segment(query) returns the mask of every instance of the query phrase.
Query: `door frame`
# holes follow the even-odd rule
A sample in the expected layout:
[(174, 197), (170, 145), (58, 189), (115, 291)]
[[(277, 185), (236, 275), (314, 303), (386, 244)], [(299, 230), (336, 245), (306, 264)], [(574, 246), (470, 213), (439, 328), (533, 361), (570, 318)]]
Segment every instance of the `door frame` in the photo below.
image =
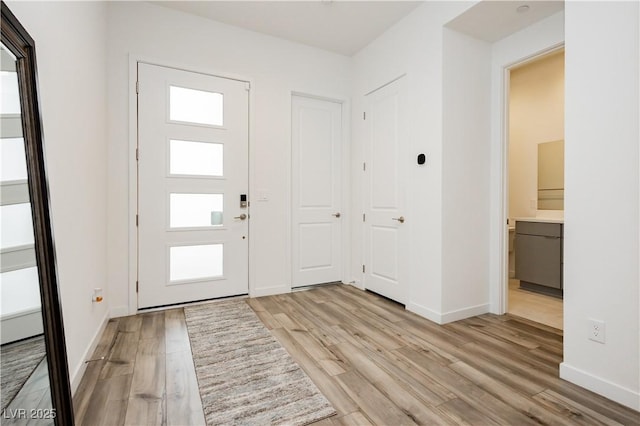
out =
[[(136, 222), (136, 216), (138, 212), (138, 200), (139, 184), (136, 152), (138, 145), (138, 123), (136, 86), (139, 62), (217, 77), (247, 82), (250, 86), (249, 94), (248, 129), (248, 166), (249, 194), (253, 193), (252, 164), (252, 153), (251, 148), (254, 131), (254, 83), (253, 79), (241, 75), (204, 68), (191, 64), (178, 63), (136, 54), (129, 54), (129, 69), (128, 78), (129, 108), (128, 163), (129, 167), (128, 218), (128, 310), (122, 305), (111, 310), (111, 317), (117, 317), (138, 314), (138, 300), (137, 285), (139, 264), (138, 253), (138, 228)], [(254, 290), (251, 284), (255, 282), (254, 273), (250, 260), (254, 251), (254, 245), (249, 237), (248, 252), (248, 281), (249, 296), (253, 296)], [(249, 220), (249, 235), (252, 235), (252, 224)]]
[(351, 231), (351, 205), (349, 201), (351, 193), (350, 165), (351, 157), (350, 152), (351, 142), (350, 133), (351, 135), (350, 117), (351, 111), (350, 100), (341, 96), (323, 95), (318, 94), (313, 91), (289, 89), (289, 120), (288, 127), (290, 132), (289, 147), (287, 151), (289, 168), (286, 198), (289, 200), (289, 208), (287, 212), (287, 220), (289, 224), (286, 238), (287, 244), (287, 268), (289, 275), (288, 290), (292, 292), (293, 278), (293, 263), (292, 259), (293, 239), (293, 154), (293, 135), (291, 131), (293, 123), (292, 116), (293, 112), (292, 101), (294, 96), (302, 97), (341, 104), (342, 135), (341, 168), (342, 175), (341, 184), (342, 188), (341, 201), (342, 206), (341, 211), (344, 218), (342, 225), (341, 246), (342, 250), (341, 283), (347, 283), (354, 279), (350, 277), (351, 251), (350, 239)]
[(500, 207), (491, 210), (495, 212), (492, 222), (496, 224), (498, 239), (493, 241), (497, 243), (495, 247), (497, 255), (497, 267), (498, 273), (497, 280), (492, 280), (491, 299), (492, 313), (500, 315), (507, 313), (508, 309), (509, 263), (508, 244), (509, 235), (506, 224), (508, 218), (509, 202), (509, 110), (510, 88), (510, 72), (514, 68), (534, 61), (564, 48), (565, 44), (564, 40), (531, 53), (509, 61), (500, 65), (500, 84), (496, 86), (499, 91), (500, 103), (499, 124), (499, 151), (500, 165), (499, 186), (498, 190)]
[(342, 127), (341, 140), (341, 206), (341, 212), (345, 219), (342, 223), (341, 244), (342, 253), (340, 281), (344, 283), (349, 281), (348, 271), (351, 259), (350, 240), (350, 207), (349, 198), (350, 188), (349, 184), (350, 140), (350, 130), (348, 119), (350, 112), (349, 101), (345, 98), (319, 95), (304, 91), (290, 90), (289, 114), (290, 146), (288, 152), (290, 169), (288, 174), (287, 197), (290, 203), (290, 207), (287, 213), (289, 215), (287, 219), (289, 223), (287, 241), (287, 268), (290, 272), (288, 290), (293, 291), (294, 274), (292, 257), (293, 241), (293, 211), (295, 207), (293, 203), (293, 175), (294, 171), (293, 154), (293, 134), (292, 130), (293, 122), (293, 97), (295, 96), (341, 104), (341, 123)]

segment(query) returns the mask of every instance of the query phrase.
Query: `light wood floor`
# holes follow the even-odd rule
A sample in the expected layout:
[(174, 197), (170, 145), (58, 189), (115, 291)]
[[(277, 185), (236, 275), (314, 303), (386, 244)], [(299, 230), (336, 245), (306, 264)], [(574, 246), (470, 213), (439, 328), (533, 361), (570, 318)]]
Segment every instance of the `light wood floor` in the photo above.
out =
[[(44, 358), (36, 367), (25, 383), (24, 385), (4, 411), (0, 423), (5, 426), (12, 425), (48, 426), (54, 424), (54, 420), (49, 418), (52, 407), (47, 361)], [(31, 416), (31, 410), (41, 410), (40, 413), (47, 413), (46, 418), (35, 418), (38, 416)], [(15, 416), (13, 418), (11, 413), (17, 413), (21, 410), (26, 410), (24, 416)]]
[(515, 279), (509, 279), (509, 291), (508, 312), (513, 315), (524, 318), (562, 330), (563, 330), (563, 300), (555, 297), (524, 290), (519, 288), (519, 280)]
[[(315, 425), (378, 425), (425, 424), (521, 425), (640, 424), (640, 414), (558, 378), (558, 365), (562, 358), (562, 336), (559, 330), (508, 316), (486, 315), (442, 326), (437, 325), (404, 310), (401, 306), (375, 295), (341, 284), (311, 290), (247, 300), (260, 318), (303, 368), (339, 413)], [(110, 320), (94, 358), (106, 358), (91, 362), (74, 399), (77, 425), (165, 424), (203, 424), (202, 413), (182, 308)]]

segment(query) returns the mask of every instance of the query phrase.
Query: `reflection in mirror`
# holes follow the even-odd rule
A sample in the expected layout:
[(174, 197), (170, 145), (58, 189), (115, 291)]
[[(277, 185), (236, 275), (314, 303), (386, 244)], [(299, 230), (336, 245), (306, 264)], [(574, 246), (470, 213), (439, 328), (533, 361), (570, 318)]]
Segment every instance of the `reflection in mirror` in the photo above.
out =
[[(27, 166), (22, 128), (20, 100), (16, 59), (5, 46), (1, 44), (0, 129), (0, 292), (0, 395), (3, 424), (24, 423), (33, 410), (50, 410), (52, 406), (44, 337), (39, 280), (34, 247), (34, 234), (27, 176)], [(40, 419), (37, 424), (53, 424), (53, 420)]]
[(548, 142), (538, 144), (538, 210), (564, 210), (564, 140)]

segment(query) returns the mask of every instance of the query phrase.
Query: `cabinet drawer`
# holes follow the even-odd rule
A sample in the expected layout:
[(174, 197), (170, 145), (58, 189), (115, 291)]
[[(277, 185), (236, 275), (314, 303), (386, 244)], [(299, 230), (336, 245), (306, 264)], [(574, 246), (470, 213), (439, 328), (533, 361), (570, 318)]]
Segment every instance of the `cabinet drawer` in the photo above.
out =
[(562, 224), (558, 223), (532, 222), (522, 221), (516, 221), (516, 234), (521, 234), (534, 235), (556, 237), (562, 237)]

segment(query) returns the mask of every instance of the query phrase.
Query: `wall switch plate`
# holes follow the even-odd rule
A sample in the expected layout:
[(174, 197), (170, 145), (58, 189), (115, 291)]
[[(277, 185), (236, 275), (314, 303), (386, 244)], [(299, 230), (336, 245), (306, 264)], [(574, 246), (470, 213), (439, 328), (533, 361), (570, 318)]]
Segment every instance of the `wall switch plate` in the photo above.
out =
[(589, 340), (590, 340), (604, 344), (605, 342), (605, 323), (602, 321), (589, 319), (588, 324), (588, 336)]

